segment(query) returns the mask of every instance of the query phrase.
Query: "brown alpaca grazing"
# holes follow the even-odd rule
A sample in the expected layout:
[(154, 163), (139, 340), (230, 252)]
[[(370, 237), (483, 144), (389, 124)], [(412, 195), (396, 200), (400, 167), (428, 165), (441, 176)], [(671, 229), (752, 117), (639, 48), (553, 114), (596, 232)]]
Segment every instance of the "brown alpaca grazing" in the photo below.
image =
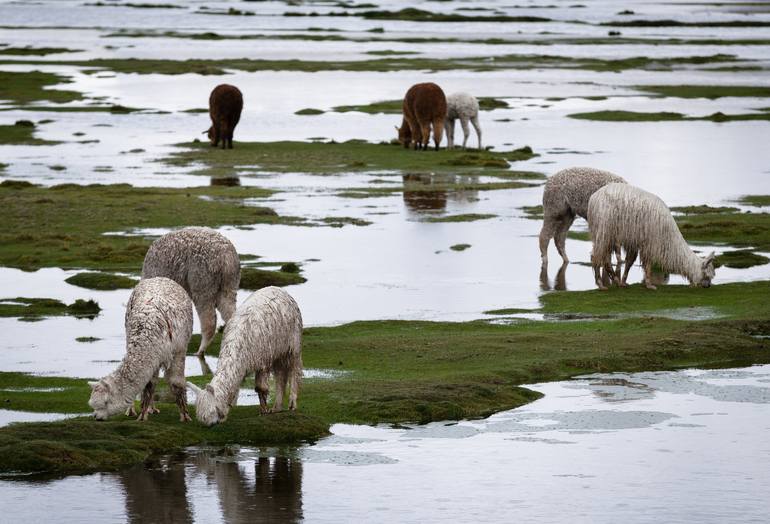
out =
[(401, 128), (397, 127), (399, 142), (408, 149), (413, 142), (414, 148), (426, 150), (430, 140), (431, 124), (433, 128), (433, 133), (436, 151), (443, 137), (444, 122), (447, 112), (446, 98), (442, 89), (434, 83), (422, 83), (413, 85), (407, 92), (403, 102), (403, 118)]
[(212, 147), (218, 146), (221, 140), (222, 145), (222, 149), (228, 148), (232, 149), (233, 145), (233, 136), (234, 130), (240, 119), (241, 113), (243, 106), (243, 99), (241, 91), (237, 87), (226, 84), (221, 84), (214, 88), (210, 95), (209, 104), (209, 112), (212, 123), (211, 127), (203, 134), (208, 134)]

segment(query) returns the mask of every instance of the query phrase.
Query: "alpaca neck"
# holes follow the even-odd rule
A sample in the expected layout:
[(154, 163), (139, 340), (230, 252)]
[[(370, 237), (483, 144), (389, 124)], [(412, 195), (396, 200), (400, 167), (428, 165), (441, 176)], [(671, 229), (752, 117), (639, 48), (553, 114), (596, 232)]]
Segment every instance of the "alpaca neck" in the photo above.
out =
[(701, 279), (702, 271), (702, 259), (694, 253), (688, 248), (689, 253), (688, 254), (682, 265), (684, 269), (682, 274), (688, 279), (691, 284), (697, 283)]
[(245, 364), (241, 362), (241, 359), (224, 357), (220, 357), (217, 370), (210, 384), (214, 390), (216, 398), (225, 402), (227, 406), (232, 406), (236, 401), (240, 387), (246, 375), (246, 369)]
[(133, 400), (152, 379), (157, 369), (152, 366), (147, 367), (146, 362), (138, 363), (136, 358), (132, 354), (132, 348), (129, 344), (126, 355), (121, 363), (112, 375), (114, 379), (114, 385), (117, 389), (117, 393), (122, 397)]

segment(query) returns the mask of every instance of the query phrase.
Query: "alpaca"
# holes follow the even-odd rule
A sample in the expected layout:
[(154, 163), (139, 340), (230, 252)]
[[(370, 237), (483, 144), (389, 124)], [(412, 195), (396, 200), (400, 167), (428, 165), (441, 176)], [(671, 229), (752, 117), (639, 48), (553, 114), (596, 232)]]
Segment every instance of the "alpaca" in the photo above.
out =
[[(567, 233), (577, 215), (586, 219), (589, 198), (598, 189), (610, 183), (627, 183), (623, 178), (606, 171), (585, 167), (575, 167), (562, 170), (550, 177), (546, 182), (543, 195), (543, 225), (539, 235), (539, 242), (542, 264), (547, 265), (547, 251), (549, 243), (552, 237), (564, 264), (569, 262), (565, 247)], [(619, 262), (620, 260), (619, 248), (616, 252)]]
[(209, 112), (212, 123), (211, 127), (202, 134), (207, 134), (212, 146), (216, 148), (221, 140), (223, 149), (228, 148), (233, 149), (233, 136), (234, 130), (240, 119), (243, 106), (243, 99), (241, 91), (237, 87), (227, 84), (221, 84), (214, 88), (210, 95), (209, 102)]
[[(715, 274), (713, 252), (704, 259), (694, 254), (680, 232), (668, 208), (660, 198), (639, 188), (625, 184), (608, 184), (594, 193), (588, 202), (588, 222), (593, 243), (592, 264), (599, 289), (607, 289), (599, 276), (602, 268), (623, 287), (626, 283), (629, 269), (639, 254), (644, 270), (647, 289), (657, 289), (653, 283), (652, 266), (657, 263), (663, 272), (683, 275), (694, 285), (709, 287)], [(617, 279), (609, 263), (611, 252), (618, 244), (626, 250), (626, 267), (622, 279)]]
[(478, 149), (482, 148), (481, 134), (482, 134), (478, 118), (479, 106), (477, 99), (469, 93), (453, 93), (447, 97), (447, 116), (445, 122), (445, 126), (447, 135), (448, 149), (454, 148), (454, 128), (456, 119), (460, 120), (464, 136), (462, 148), (465, 149), (470, 132), (469, 130), (468, 123), (470, 121), (476, 132), (478, 140)]
[(433, 126), (433, 132), (435, 147), (437, 152), (443, 137), (443, 129), (447, 111), (447, 104), (445, 95), (441, 88), (433, 83), (420, 83), (412, 86), (406, 93), (403, 103), (403, 120), (400, 128), (396, 126), (399, 142), (408, 149), (413, 142), (415, 150), (421, 149), (427, 150), (430, 139), (431, 125)]
[(227, 238), (212, 229), (200, 227), (188, 227), (164, 235), (152, 243), (145, 257), (142, 272), (142, 278), (164, 277), (172, 279), (184, 288), (191, 297), (197, 311), (201, 325), (201, 341), (197, 354), (202, 357), (215, 333), (217, 320), (216, 311), (220, 312), (225, 323), (229, 320), (235, 310), (237, 292), (240, 281), (240, 262), (235, 248)]
[(113, 415), (128, 410), (132, 414), (134, 398), (142, 391), (141, 410), (138, 420), (147, 420), (150, 412), (154, 411), (153, 397), (159, 371), (163, 370), (179, 409), (181, 421), (189, 421), (185, 393), (185, 356), (192, 329), (192, 302), (183, 288), (172, 280), (165, 278), (142, 279), (135, 287), (128, 301), (125, 318), (126, 342), (126, 354), (116, 370), (97, 382), (88, 382), (92, 389), (89, 405), (94, 411), (94, 417), (98, 420), (104, 420)]
[(255, 292), (240, 306), (226, 326), (223, 336), (217, 370), (209, 384), (203, 390), (188, 381), (187, 385), (196, 395), (196, 416), (199, 421), (209, 426), (225, 420), (231, 407), (236, 404), (240, 385), (248, 374), (255, 373), (255, 389), (259, 397), (261, 414), (268, 413), (267, 400), (269, 391), (268, 382), (270, 371), (274, 373), (276, 381), (276, 393), (272, 411), (281, 411), (283, 404), (283, 397), (288, 382), (289, 386), (289, 410), (296, 410), (298, 391), (302, 375), (301, 345), (302, 331), (302, 320), (300, 311), (295, 301), (288, 293), (277, 287), (266, 287)]

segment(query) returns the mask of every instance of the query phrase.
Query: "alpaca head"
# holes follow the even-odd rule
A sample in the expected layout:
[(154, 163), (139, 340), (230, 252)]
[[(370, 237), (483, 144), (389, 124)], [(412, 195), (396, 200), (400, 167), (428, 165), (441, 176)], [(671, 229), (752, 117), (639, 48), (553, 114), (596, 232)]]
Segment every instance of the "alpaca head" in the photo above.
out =
[(229, 409), (225, 403), (217, 399), (214, 393), (214, 388), (209, 384), (203, 389), (187, 381), (188, 388), (196, 394), (196, 417), (198, 421), (207, 426), (212, 426), (226, 420)]
[(100, 421), (105, 420), (111, 416), (126, 410), (132, 400), (123, 398), (119, 394), (114, 383), (108, 376), (96, 382), (89, 382), (92, 392), (88, 404), (94, 411), (94, 415), (95, 419)]
[(395, 126), (397, 133), (399, 143), (407, 148), (411, 145), (412, 136), (411, 138), (411, 129), (405, 121), (401, 126), (402, 127)]
[(215, 134), (214, 128), (213, 124), (208, 130), (201, 133), (207, 135), (208, 139), (209, 139), (212, 145), (216, 145), (216, 138)]
[(714, 260), (715, 256), (714, 252), (711, 252), (708, 256), (702, 259), (700, 277), (698, 281), (693, 283), (705, 288), (710, 287), (712, 279), (714, 278), (715, 274)]

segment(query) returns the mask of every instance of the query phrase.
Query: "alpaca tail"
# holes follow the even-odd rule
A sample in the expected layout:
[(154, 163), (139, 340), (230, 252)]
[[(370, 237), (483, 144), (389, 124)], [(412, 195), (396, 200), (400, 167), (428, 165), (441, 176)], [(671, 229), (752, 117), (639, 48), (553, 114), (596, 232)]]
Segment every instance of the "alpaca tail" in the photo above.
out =
[(433, 122), (433, 132), (435, 145), (435, 149), (438, 151), (441, 142), (443, 138), (444, 122), (444, 116), (436, 118)]

